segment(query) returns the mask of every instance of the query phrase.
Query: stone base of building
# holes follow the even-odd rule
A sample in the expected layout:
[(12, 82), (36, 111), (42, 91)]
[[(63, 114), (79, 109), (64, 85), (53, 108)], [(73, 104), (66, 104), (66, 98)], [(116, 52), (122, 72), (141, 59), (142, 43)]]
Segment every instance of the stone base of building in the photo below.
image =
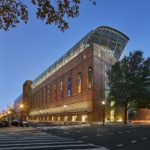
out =
[(71, 122), (73, 123), (78, 122), (82, 122), (82, 123), (86, 122), (84, 123), (93, 121), (91, 119), (91, 113), (85, 113), (81, 112), (83, 113), (78, 113), (68, 114), (70, 115), (66, 114), (58, 114), (48, 115), (34, 116), (30, 117), (32, 116), (29, 117), (29, 121), (36, 122), (59, 122), (57, 123), (66, 122)]
[[(90, 112), (75, 112), (77, 113), (64, 114), (66, 113), (62, 114), (51, 114), (48, 115), (44, 114), (46, 115), (34, 116), (30, 116), (28, 120), (28, 121), (38, 123), (42, 123), (59, 124), (82, 124), (86, 123), (93, 124), (101, 124), (103, 121), (103, 116), (101, 115)], [(114, 119), (112, 120), (110, 120), (110, 115), (108, 118), (108, 113), (106, 113), (105, 116), (105, 123), (121, 122), (123, 121), (122, 114), (121, 115), (120, 113), (118, 118), (118, 113)]]

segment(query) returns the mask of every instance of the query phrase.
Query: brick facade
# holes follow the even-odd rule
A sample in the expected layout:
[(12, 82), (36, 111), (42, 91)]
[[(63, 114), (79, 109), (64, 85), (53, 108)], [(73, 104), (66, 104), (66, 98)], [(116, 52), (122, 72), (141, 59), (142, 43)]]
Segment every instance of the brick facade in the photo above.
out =
[[(23, 95), (26, 95), (25, 100), (27, 104), (27, 109), (30, 121), (52, 121), (62, 122), (66, 121), (73, 122), (87, 122), (103, 121), (103, 108), (102, 101), (106, 100), (107, 91), (106, 91), (108, 79), (107, 72), (119, 57), (125, 46), (129, 38), (117, 30), (107, 27), (102, 27), (94, 29), (96, 30), (88, 34), (75, 45), (71, 50), (66, 53), (64, 57), (58, 60), (49, 70), (49, 75), (44, 72), (37, 81), (32, 83), (29, 81), (24, 85)], [(109, 112), (106, 112), (106, 118), (109, 118)], [(104, 33), (106, 39), (102, 39)], [(79, 88), (79, 81), (81, 86)], [(110, 38), (112, 35), (112, 39)], [(109, 42), (107, 38), (109, 38)]]
[[(63, 67), (50, 77), (35, 88), (30, 91), (29, 110), (29, 115), (31, 119), (39, 121), (47, 121), (47, 120), (51, 121), (53, 116), (56, 122), (60, 116), (60, 121), (64, 121), (64, 116), (68, 116), (68, 121), (72, 121), (72, 116), (77, 115), (77, 121), (82, 121), (82, 115), (88, 115), (88, 122), (98, 121), (102, 121), (102, 102), (105, 97), (105, 86), (106, 76), (105, 65), (108, 69), (116, 60), (110, 55), (107, 54), (103, 48), (95, 44), (86, 49), (71, 61), (69, 62)], [(92, 66), (92, 87), (90, 90), (88, 87), (88, 68)], [(78, 93), (77, 88), (78, 77), (78, 73), (81, 73), (82, 77), (81, 79), (82, 81), (81, 93)], [(68, 78), (71, 78), (71, 96), (68, 96)], [(61, 81), (64, 84), (61, 91)], [(66, 108), (63, 108), (65, 104)]]

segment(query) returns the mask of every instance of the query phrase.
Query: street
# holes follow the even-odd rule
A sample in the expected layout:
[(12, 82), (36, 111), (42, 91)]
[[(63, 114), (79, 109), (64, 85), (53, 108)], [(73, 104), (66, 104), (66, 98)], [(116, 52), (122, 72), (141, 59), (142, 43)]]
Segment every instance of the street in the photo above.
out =
[(109, 149), (112, 150), (149, 150), (150, 148), (150, 126), (146, 125), (126, 125), (128, 126), (120, 125), (111, 125), (103, 126), (105, 127), (98, 125), (100, 126), (91, 127), (87, 127), (67, 128), (52, 128), (54, 129), (46, 128), (42, 128), (48, 133), (49, 133), (66, 138), (72, 138), (76, 140), (80, 140), (85, 142), (87, 143), (91, 143), (100, 147), (104, 147)]
[(65, 149), (69, 150), (74, 149), (105, 150), (149, 150), (150, 144), (150, 125), (119, 125), (115, 124), (113, 125), (107, 125), (103, 126), (101, 125), (91, 126), (89, 125), (69, 126), (36, 125), (33, 127), (16, 127), (4, 128), (0, 129), (0, 150), (28, 150), (26, 149), (35, 150), (33, 149), (40, 150), (50, 150)]
[(0, 150), (36, 150), (52, 150), (61, 149), (59, 150), (68, 149), (92, 149), (107, 150), (107, 149), (100, 148), (94, 145), (89, 143), (89, 144), (79, 140), (75, 140), (70, 138), (65, 138), (49, 133), (48, 134), (44, 132), (33, 129), (34, 130), (28, 130), (28, 128), (23, 128), (18, 127), (14, 128), (7, 128), (0, 130)]

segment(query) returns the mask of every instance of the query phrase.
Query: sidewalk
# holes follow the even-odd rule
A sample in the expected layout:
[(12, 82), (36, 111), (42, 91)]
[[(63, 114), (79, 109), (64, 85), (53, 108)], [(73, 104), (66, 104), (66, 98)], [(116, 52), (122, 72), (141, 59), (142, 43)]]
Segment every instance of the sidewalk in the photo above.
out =
[(0, 134), (8, 133), (13, 132), (15, 133), (20, 132), (24, 132), (33, 131), (37, 131), (35, 128), (31, 127), (6, 127), (4, 128), (0, 128)]
[(36, 129), (41, 131), (41, 130), (45, 131), (43, 130), (47, 131), (45, 130), (61, 129), (66, 130), (75, 128), (79, 128), (94, 127), (99, 127), (103, 128), (106, 127), (104, 128), (108, 127), (106, 128), (117, 127), (124, 127), (133, 126), (146, 125), (144, 124), (137, 124), (129, 123), (126, 125), (125, 126), (122, 122), (118, 123), (105, 123), (104, 127), (102, 123), (103, 122), (95, 122), (91, 124), (88, 123), (86, 124), (70, 125), (52, 125), (54, 126), (46, 124), (41, 126), (41, 125), (38, 126), (37, 124)]

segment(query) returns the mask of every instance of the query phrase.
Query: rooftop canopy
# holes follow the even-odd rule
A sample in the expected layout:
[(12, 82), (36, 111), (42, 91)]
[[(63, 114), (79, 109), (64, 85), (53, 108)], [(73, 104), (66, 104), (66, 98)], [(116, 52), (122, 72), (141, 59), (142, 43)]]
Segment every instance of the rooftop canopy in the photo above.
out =
[(91, 31), (76, 44), (65, 54), (52, 65), (40, 75), (34, 80), (32, 84), (32, 88), (34, 88), (39, 85), (39, 84), (45, 80), (54, 73), (71, 60), (84, 50), (87, 47), (95, 43), (101, 46), (102, 46), (110, 53), (115, 57), (113, 58), (119, 59), (129, 39), (128, 37), (119, 31), (110, 27), (104, 26), (100, 27), (99, 27)]
[(116, 59), (119, 59), (129, 39), (128, 37), (119, 31), (117, 31), (117, 30), (110, 27), (102, 26), (103, 27), (99, 27), (94, 30), (93, 31), (90, 36), (90, 38), (86, 41), (90, 44), (95, 43), (99, 45), (101, 45), (105, 47), (107, 49), (113, 54)]

